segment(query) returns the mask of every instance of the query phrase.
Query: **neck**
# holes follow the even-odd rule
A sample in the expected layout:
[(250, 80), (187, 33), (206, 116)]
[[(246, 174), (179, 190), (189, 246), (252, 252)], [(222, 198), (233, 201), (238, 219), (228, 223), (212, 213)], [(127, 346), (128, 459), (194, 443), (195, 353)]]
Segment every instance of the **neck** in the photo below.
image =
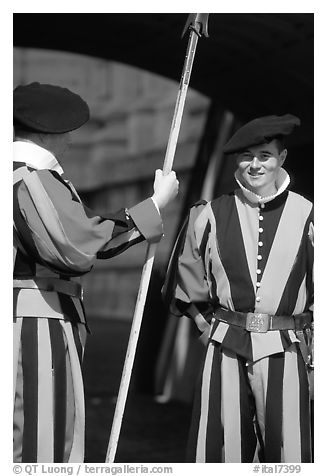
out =
[(276, 183), (272, 184), (271, 184), (267, 187), (257, 188), (259, 189), (252, 188), (248, 188), (243, 182), (243, 186), (246, 188), (247, 188), (253, 193), (257, 195), (262, 198), (264, 198), (276, 194), (278, 190)]
[(274, 183), (274, 188), (271, 192), (267, 190), (260, 190), (254, 191), (250, 190), (244, 186), (241, 180), (240, 174), (236, 171), (234, 175), (237, 182), (246, 198), (252, 203), (265, 203), (270, 201), (276, 197), (274, 196), (280, 195), (288, 186), (290, 182), (290, 178), (288, 174), (285, 169), (281, 169), (278, 177), (275, 184)]
[(18, 137), (20, 136), (15, 136), (14, 141), (15, 142), (19, 141), (20, 142), (24, 142), (31, 143), (35, 144), (36, 142), (32, 140), (26, 138)]

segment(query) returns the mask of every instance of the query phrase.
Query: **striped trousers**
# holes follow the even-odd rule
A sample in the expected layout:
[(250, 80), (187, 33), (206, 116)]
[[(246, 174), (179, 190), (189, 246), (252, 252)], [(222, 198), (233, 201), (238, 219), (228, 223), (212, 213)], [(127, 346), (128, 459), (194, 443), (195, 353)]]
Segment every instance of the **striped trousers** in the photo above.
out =
[(13, 462), (45, 462), (50, 463), (83, 462), (84, 456), (84, 396), (81, 367), (86, 337), (85, 325), (79, 322), (72, 323), (63, 319), (26, 317), (14, 319), (14, 357), (13, 361), (14, 373)]
[(229, 462), (233, 463), (246, 462), (283, 462), (287, 463), (304, 462), (311, 462), (310, 408), (308, 382), (308, 378), (303, 358), (296, 343), (292, 345), (287, 351), (266, 357), (248, 366), (245, 359), (222, 347), (218, 342), (209, 341), (206, 354), (196, 387), (187, 451), (187, 462)]

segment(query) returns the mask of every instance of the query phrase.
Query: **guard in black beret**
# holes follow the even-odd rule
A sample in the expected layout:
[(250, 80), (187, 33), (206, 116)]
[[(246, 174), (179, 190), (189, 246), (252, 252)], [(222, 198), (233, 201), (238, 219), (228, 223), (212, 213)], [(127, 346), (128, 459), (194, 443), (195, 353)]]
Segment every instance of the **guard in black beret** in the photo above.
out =
[(257, 118), (247, 123), (240, 128), (236, 132), (223, 147), (223, 152), (226, 154), (230, 154), (239, 152), (249, 147), (269, 142), (276, 137), (282, 137), (291, 134), (296, 126), (300, 126), (300, 119), (292, 114), (287, 114), (282, 116), (278, 116), (274, 115)]
[(13, 93), (13, 106), (14, 126), (18, 125), (32, 131), (51, 134), (58, 134), (72, 131), (80, 127), (88, 121), (90, 115), (87, 103), (77, 94), (70, 91), (69, 89), (49, 84), (41, 84), (37, 82), (16, 87)]
[[(194, 375), (194, 400), (185, 461), (201, 463), (269, 462), (292, 463), (311, 462), (310, 396), (312, 396), (313, 368), (313, 239), (313, 204), (303, 196), (288, 189), (291, 179), (284, 166), (288, 151), (283, 140), (301, 121), (296, 117), (289, 114), (282, 116), (269, 116), (256, 119), (241, 127), (225, 146), (224, 151), (235, 159), (236, 169), (234, 175), (237, 187), (209, 201), (201, 200), (192, 206), (177, 239), (166, 275), (164, 290), (166, 304), (172, 315), (191, 318), (201, 337), (194, 341), (194, 354), (198, 352), (199, 341), (204, 344), (203, 358)], [(188, 346), (192, 357), (192, 338)]]
[(64, 164), (73, 139), (71, 132), (84, 124), (89, 118), (89, 108), (81, 97), (65, 88), (35, 82), (25, 86), (19, 86), (14, 90), (13, 197), (14, 221), (13, 254), (14, 300), (13, 309), (14, 359), (13, 461), (18, 463), (46, 461), (50, 463), (80, 463), (84, 461), (85, 412), (82, 362), (88, 328), (82, 300), (83, 292), (79, 277), (89, 272), (97, 259), (109, 259), (144, 240), (153, 243), (159, 242), (163, 234), (161, 211), (177, 194), (179, 184), (174, 171), (164, 175), (161, 169), (156, 171), (152, 195), (129, 209), (123, 207), (116, 212), (109, 212), (102, 216), (85, 206), (71, 182), (65, 178)]

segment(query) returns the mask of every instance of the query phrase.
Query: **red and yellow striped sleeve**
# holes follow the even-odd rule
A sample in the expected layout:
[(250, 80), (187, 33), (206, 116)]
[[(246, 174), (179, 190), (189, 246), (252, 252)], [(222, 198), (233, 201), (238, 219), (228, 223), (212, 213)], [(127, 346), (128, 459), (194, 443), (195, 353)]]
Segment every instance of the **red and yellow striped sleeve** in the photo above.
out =
[(48, 170), (39, 170), (22, 174), (22, 179), (14, 187), (14, 217), (15, 227), (21, 241), (38, 261), (61, 273), (74, 275), (89, 272), (96, 258), (107, 258), (120, 253), (132, 245), (145, 239), (151, 242), (159, 241), (162, 235), (162, 223), (160, 215), (151, 199), (146, 200), (134, 207), (128, 212), (123, 210), (106, 218), (93, 213), (84, 206), (74, 191), (61, 179), (59, 175)]
[(210, 303), (209, 290), (205, 268), (201, 250), (206, 247), (207, 234), (205, 226), (201, 236), (196, 235), (196, 223), (200, 216), (204, 213), (205, 202), (191, 208), (188, 219), (180, 233), (171, 259), (163, 292), (164, 298), (170, 305), (170, 312), (178, 317), (185, 315), (193, 319), (201, 332), (204, 332), (208, 325), (208, 317), (210, 309)]

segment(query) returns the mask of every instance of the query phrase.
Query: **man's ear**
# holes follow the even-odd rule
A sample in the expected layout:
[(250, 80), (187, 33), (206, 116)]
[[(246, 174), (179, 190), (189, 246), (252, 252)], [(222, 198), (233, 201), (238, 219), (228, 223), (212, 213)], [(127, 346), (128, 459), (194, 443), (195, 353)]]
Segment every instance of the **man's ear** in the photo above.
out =
[(287, 156), (287, 149), (284, 149), (280, 154), (279, 158), (280, 160), (280, 165), (281, 167), (284, 163)]

